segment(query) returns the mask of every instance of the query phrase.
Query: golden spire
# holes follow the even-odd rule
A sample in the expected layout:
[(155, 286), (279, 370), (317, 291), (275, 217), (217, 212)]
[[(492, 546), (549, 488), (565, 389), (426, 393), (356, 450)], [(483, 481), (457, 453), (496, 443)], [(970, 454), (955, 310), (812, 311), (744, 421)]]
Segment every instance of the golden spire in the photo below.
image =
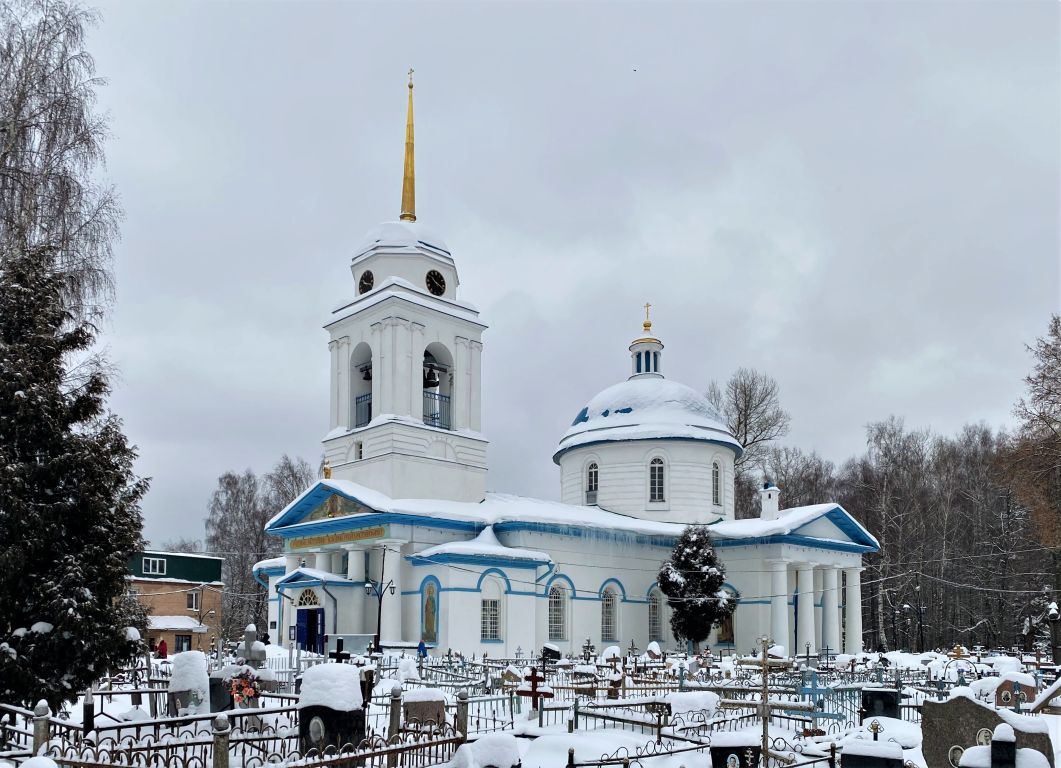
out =
[(416, 221), (415, 208), (415, 185), (413, 107), (413, 83), (412, 78), (414, 69), (409, 70), (407, 122), (406, 133), (403, 184), (400, 220), (414, 222)]
[(644, 306), (645, 310), (645, 319), (643, 323), (643, 330), (645, 334), (651, 333), (652, 323), (650, 319), (650, 314), (651, 304), (647, 302)]

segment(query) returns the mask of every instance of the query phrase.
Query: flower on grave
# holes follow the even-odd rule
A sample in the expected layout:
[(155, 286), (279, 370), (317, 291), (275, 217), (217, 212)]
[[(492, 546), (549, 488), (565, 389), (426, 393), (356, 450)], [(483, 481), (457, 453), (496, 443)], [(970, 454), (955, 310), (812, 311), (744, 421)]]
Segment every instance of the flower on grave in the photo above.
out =
[(261, 694), (261, 685), (253, 670), (248, 667), (244, 667), (240, 672), (231, 678), (229, 686), (229, 690), (236, 704), (241, 704), (258, 698)]

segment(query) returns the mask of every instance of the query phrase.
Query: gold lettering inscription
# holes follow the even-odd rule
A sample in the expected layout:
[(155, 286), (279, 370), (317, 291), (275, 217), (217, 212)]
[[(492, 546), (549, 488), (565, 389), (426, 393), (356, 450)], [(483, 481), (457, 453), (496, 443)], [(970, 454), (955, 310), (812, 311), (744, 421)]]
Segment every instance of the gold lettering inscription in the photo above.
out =
[(378, 526), (354, 531), (345, 531), (306, 537), (290, 540), (289, 550), (315, 548), (331, 544), (346, 543), (381, 538), (385, 537), (387, 533), (387, 526)]

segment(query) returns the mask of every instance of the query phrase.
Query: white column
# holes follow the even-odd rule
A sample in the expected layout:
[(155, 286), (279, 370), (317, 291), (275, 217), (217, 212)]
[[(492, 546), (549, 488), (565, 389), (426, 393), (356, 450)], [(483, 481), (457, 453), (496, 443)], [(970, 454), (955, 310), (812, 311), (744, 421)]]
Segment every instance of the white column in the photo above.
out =
[(339, 425), (339, 375), (338, 371), (339, 365), (339, 344), (337, 340), (331, 340), (328, 345), (331, 359), (330, 396), (330, 417), (329, 415), (330, 428), (333, 429)]
[[(351, 633), (358, 634), (367, 633), (365, 623), (365, 596), (362, 588), (358, 586), (350, 591), (350, 603), (351, 617), (350, 621)], [(365, 580), (365, 550), (348, 546), (348, 559), (346, 576), (349, 580), (360, 583)]]
[(861, 587), (861, 567), (845, 569), (846, 591), (845, 652), (851, 654), (859, 653), (862, 649), (862, 610)]
[(470, 404), (469, 423), (470, 430), (481, 431), (481, 356), (483, 345), (477, 341), (470, 341), (469, 345), (471, 354), (471, 359), (470, 363), (471, 371), (469, 385)]
[(399, 387), (398, 376), (396, 332), (397, 318), (389, 317), (383, 320), (380, 346), (381, 378), (380, 386), (381, 392), (381, 413), (394, 414), (399, 412), (399, 405), (396, 399)]
[(383, 384), (386, 379), (384, 371), (382, 350), (384, 341), (383, 324), (378, 322), (370, 325), (372, 357), (371, 406), (370, 420), (383, 413), (382, 407), (383, 403)]
[(329, 572), (338, 575), (343, 575), (342, 564), (342, 560), (343, 554), (342, 550), (333, 550), (331, 553)]
[(352, 402), (350, 359), (350, 338), (344, 335), (338, 341), (337, 365), (338, 363), (337, 380), (338, 391), (337, 402), (337, 412), (338, 424), (348, 427), (353, 425), (351, 410)]
[(289, 573), (298, 568), (301, 562), (301, 556), (297, 554), (287, 554), (285, 557), (285, 566), (286, 568), (285, 573)]
[(410, 346), (410, 355), (408, 355), (408, 398), (408, 414), (418, 421), (423, 420), (423, 348), (428, 345), (423, 344), (423, 324), (414, 320), (408, 324), (408, 346)]
[(793, 656), (805, 654), (809, 644), (811, 653), (815, 653), (815, 630), (814, 623), (815, 615), (813, 582), (814, 578), (814, 563), (799, 563), (797, 567), (797, 595), (798, 603), (797, 610), (796, 647), (793, 651)]
[(467, 428), (469, 423), (470, 404), (471, 400), (469, 339), (458, 336), (455, 340), (454, 371), (453, 424), (454, 428)]
[[(419, 392), (423, 381), (418, 377), (412, 376), (411, 353), (411, 333), (410, 322), (401, 318), (395, 318), (393, 327), (395, 358), (394, 362), (395, 380), (395, 397), (394, 412), (404, 416), (410, 416), (412, 412), (412, 396), (414, 392)], [(422, 368), (422, 362), (418, 368)]]
[(839, 612), (838, 608), (839, 586), (838, 571), (836, 566), (824, 566), (823, 573), (822, 624), (822, 646), (836, 652), (840, 652)]
[(394, 595), (387, 589), (382, 598), (381, 641), (399, 641), (403, 639), (402, 628), (402, 564), (401, 545), (405, 542), (398, 540), (381, 540), (379, 544), (387, 548), (381, 588), (393, 581)]
[(789, 624), (788, 585), (788, 562), (783, 560), (771, 560), (769, 564), (771, 571), (771, 590), (770, 594), (771, 614), (770, 632), (773, 643), (783, 646), (788, 654), (792, 654), (791, 644), (792, 640)]

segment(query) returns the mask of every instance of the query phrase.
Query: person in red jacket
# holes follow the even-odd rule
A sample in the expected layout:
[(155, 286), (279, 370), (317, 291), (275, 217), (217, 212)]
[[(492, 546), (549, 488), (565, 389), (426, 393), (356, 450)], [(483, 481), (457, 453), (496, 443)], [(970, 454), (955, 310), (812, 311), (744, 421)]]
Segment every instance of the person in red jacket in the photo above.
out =
[(160, 659), (166, 659), (168, 650), (167, 645), (165, 639), (159, 641), (157, 648), (157, 657)]

